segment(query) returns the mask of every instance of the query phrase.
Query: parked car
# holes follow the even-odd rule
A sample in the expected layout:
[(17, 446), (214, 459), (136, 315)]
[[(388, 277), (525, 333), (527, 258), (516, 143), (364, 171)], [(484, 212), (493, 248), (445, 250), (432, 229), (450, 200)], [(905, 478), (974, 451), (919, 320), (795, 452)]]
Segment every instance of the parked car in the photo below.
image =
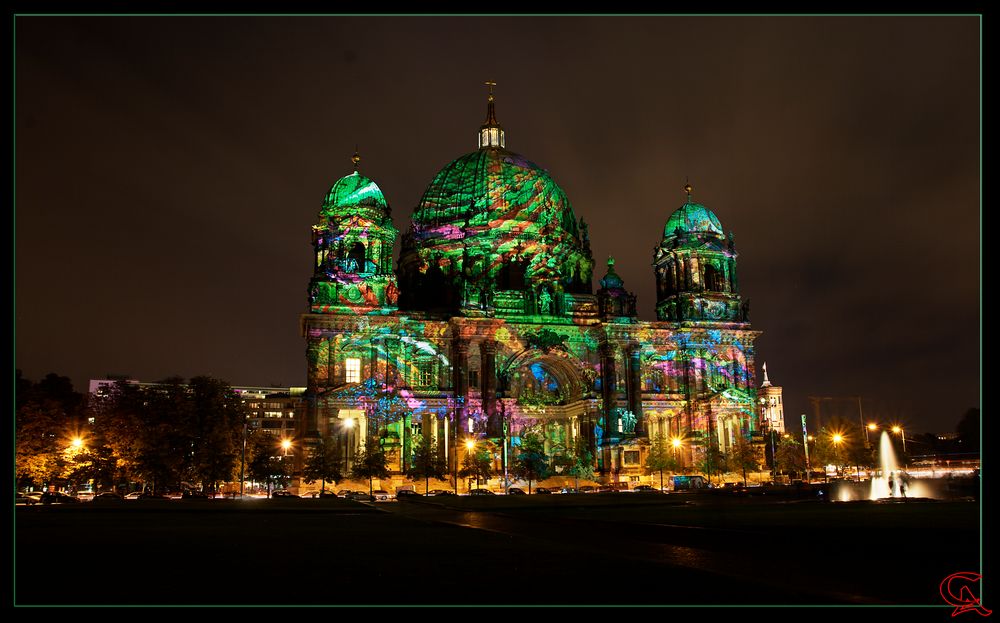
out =
[(580, 487), (579, 488), (579, 492), (582, 493), (593, 493), (595, 492), (597, 488), (595, 486), (591, 485), (585, 485)]
[(98, 504), (110, 504), (123, 503), (125, 500), (123, 496), (115, 492), (108, 491), (97, 494), (93, 499), (93, 503)]
[(291, 498), (300, 499), (298, 496), (287, 490), (278, 490), (271, 493), (272, 498)]
[(374, 495), (369, 495), (368, 493), (359, 491), (352, 491), (344, 496), (349, 500), (356, 501), (371, 502), (375, 501)]
[(450, 490), (439, 489), (435, 489), (427, 492), (427, 496), (451, 495), (454, 495), (454, 492)]
[(565, 494), (576, 493), (578, 492), (576, 488), (572, 487), (563, 487), (560, 491), (560, 493)]
[(633, 488), (633, 492), (638, 493), (661, 493), (661, 491), (653, 486), (641, 484), (637, 485)]
[(76, 504), (81, 502), (80, 499), (74, 496), (61, 492), (48, 491), (43, 493), (40, 498), (40, 503), (44, 505), (59, 504)]
[(391, 500), (395, 498), (395, 496), (384, 490), (379, 489), (372, 491), (371, 496), (377, 501), (387, 501)]
[(138, 496), (138, 499), (143, 500), (165, 500), (170, 499), (165, 495), (160, 493), (156, 493), (149, 491), (143, 493)]
[(352, 492), (349, 490), (344, 490), (343, 494), (339, 493), (333, 493), (332, 491), (328, 491), (320, 492), (313, 497), (325, 498), (329, 498), (346, 497)]
[(537, 487), (534, 492), (537, 494), (552, 494), (552, 490), (549, 489), (544, 487)]
[(495, 495), (493, 491), (488, 489), (477, 488), (479, 489), (474, 489), (469, 492), (469, 496), (491, 496)]
[(15, 497), (15, 505), (33, 505), (38, 503), (40, 496), (34, 497), (27, 493), (22, 492), (18, 492)]
[(139, 491), (135, 491), (129, 493), (124, 496), (124, 499), (129, 500), (135, 500), (141, 498), (144, 492)]
[(402, 489), (397, 492), (396, 496), (397, 500), (404, 500), (408, 498), (423, 497), (423, 495), (411, 489)]
[(210, 499), (210, 496), (203, 492), (197, 491), (187, 490), (182, 495), (182, 499)]
[(507, 491), (508, 496), (509, 495), (526, 495), (525, 491), (522, 489), (518, 487), (510, 487)]

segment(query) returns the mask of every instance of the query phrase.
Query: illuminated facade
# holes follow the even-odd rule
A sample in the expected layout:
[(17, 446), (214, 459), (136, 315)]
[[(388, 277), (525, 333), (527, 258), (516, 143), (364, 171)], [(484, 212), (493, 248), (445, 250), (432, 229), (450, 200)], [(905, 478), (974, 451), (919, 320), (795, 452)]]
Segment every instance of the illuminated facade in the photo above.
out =
[(754, 368), (754, 332), (737, 288), (735, 243), (709, 208), (693, 202), (689, 185), (686, 203), (671, 214), (652, 258), (657, 288), (656, 322), (638, 320), (635, 297), (615, 272), (612, 258), (595, 294), (592, 287), (594, 265), (587, 224), (576, 217), (566, 195), (544, 169), (506, 148), (505, 132), (497, 121), (491, 92), (486, 120), (478, 132), (478, 149), (449, 163), (433, 178), (413, 212), (395, 272), (389, 256), (397, 235), (386, 199), (376, 184), (356, 170), (336, 182), (327, 195), (313, 231), (314, 274), (309, 287), (309, 312), (301, 316), (301, 331), (307, 342), (307, 409), (299, 430), (303, 450), (323, 436), (345, 445), (351, 462), (358, 451), (377, 443), (388, 455), (390, 467), (398, 473), (408, 465), (416, 436), (423, 436), (455, 468), (470, 437), (493, 453), (496, 471), (502, 475), (526, 430), (542, 434), (548, 455), (570, 457), (581, 445), (591, 450), (602, 479), (638, 480), (651, 436), (680, 437), (684, 464), (695, 465), (712, 439), (724, 451), (738, 435), (750, 436), (760, 428)]

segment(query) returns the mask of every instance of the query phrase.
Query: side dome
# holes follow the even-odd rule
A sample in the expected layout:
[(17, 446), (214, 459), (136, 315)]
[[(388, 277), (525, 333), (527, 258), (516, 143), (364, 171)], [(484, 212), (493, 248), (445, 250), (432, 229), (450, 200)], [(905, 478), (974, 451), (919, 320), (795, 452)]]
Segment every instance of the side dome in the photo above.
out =
[(664, 228), (664, 237), (675, 236), (678, 229), (684, 234), (693, 233), (713, 233), (719, 236), (724, 236), (722, 225), (716, 215), (704, 205), (693, 203), (689, 201), (676, 210), (669, 218)]
[(388, 213), (389, 206), (381, 190), (375, 182), (356, 171), (339, 179), (331, 186), (323, 201), (320, 214), (321, 218), (330, 218), (342, 214), (343, 210), (349, 208), (370, 208)]

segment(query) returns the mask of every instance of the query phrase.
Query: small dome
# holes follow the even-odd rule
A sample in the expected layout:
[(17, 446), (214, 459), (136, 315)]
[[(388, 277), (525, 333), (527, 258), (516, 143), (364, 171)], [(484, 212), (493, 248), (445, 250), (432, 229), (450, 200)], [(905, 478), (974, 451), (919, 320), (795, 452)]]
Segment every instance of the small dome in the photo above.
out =
[(601, 287), (607, 290), (623, 288), (624, 282), (617, 274), (614, 269), (615, 260), (613, 258), (609, 257), (607, 265), (608, 267), (607, 273), (601, 280)]
[(321, 216), (331, 216), (333, 212), (352, 207), (366, 207), (387, 210), (388, 205), (382, 192), (375, 182), (356, 171), (339, 179), (329, 190), (322, 204)]
[(721, 223), (715, 214), (705, 206), (689, 201), (676, 210), (669, 218), (664, 229), (664, 237), (671, 237), (675, 235), (676, 230), (680, 229), (684, 233), (713, 233), (720, 236), (724, 235)]

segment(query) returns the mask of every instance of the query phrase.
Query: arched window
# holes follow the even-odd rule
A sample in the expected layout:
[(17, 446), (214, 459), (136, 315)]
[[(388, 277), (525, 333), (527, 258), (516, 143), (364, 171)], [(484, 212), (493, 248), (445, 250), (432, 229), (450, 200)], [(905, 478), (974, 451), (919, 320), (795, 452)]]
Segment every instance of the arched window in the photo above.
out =
[(525, 290), (525, 277), (527, 270), (527, 262), (523, 261), (509, 261), (501, 267), (497, 274), (496, 281), (498, 290)]
[(352, 247), (348, 255), (348, 258), (356, 260), (360, 267), (364, 263), (366, 251), (364, 246), (361, 242), (356, 242)]
[(712, 291), (720, 292), (724, 290), (723, 275), (721, 271), (711, 264), (707, 264), (705, 267), (705, 285), (707, 290)]

